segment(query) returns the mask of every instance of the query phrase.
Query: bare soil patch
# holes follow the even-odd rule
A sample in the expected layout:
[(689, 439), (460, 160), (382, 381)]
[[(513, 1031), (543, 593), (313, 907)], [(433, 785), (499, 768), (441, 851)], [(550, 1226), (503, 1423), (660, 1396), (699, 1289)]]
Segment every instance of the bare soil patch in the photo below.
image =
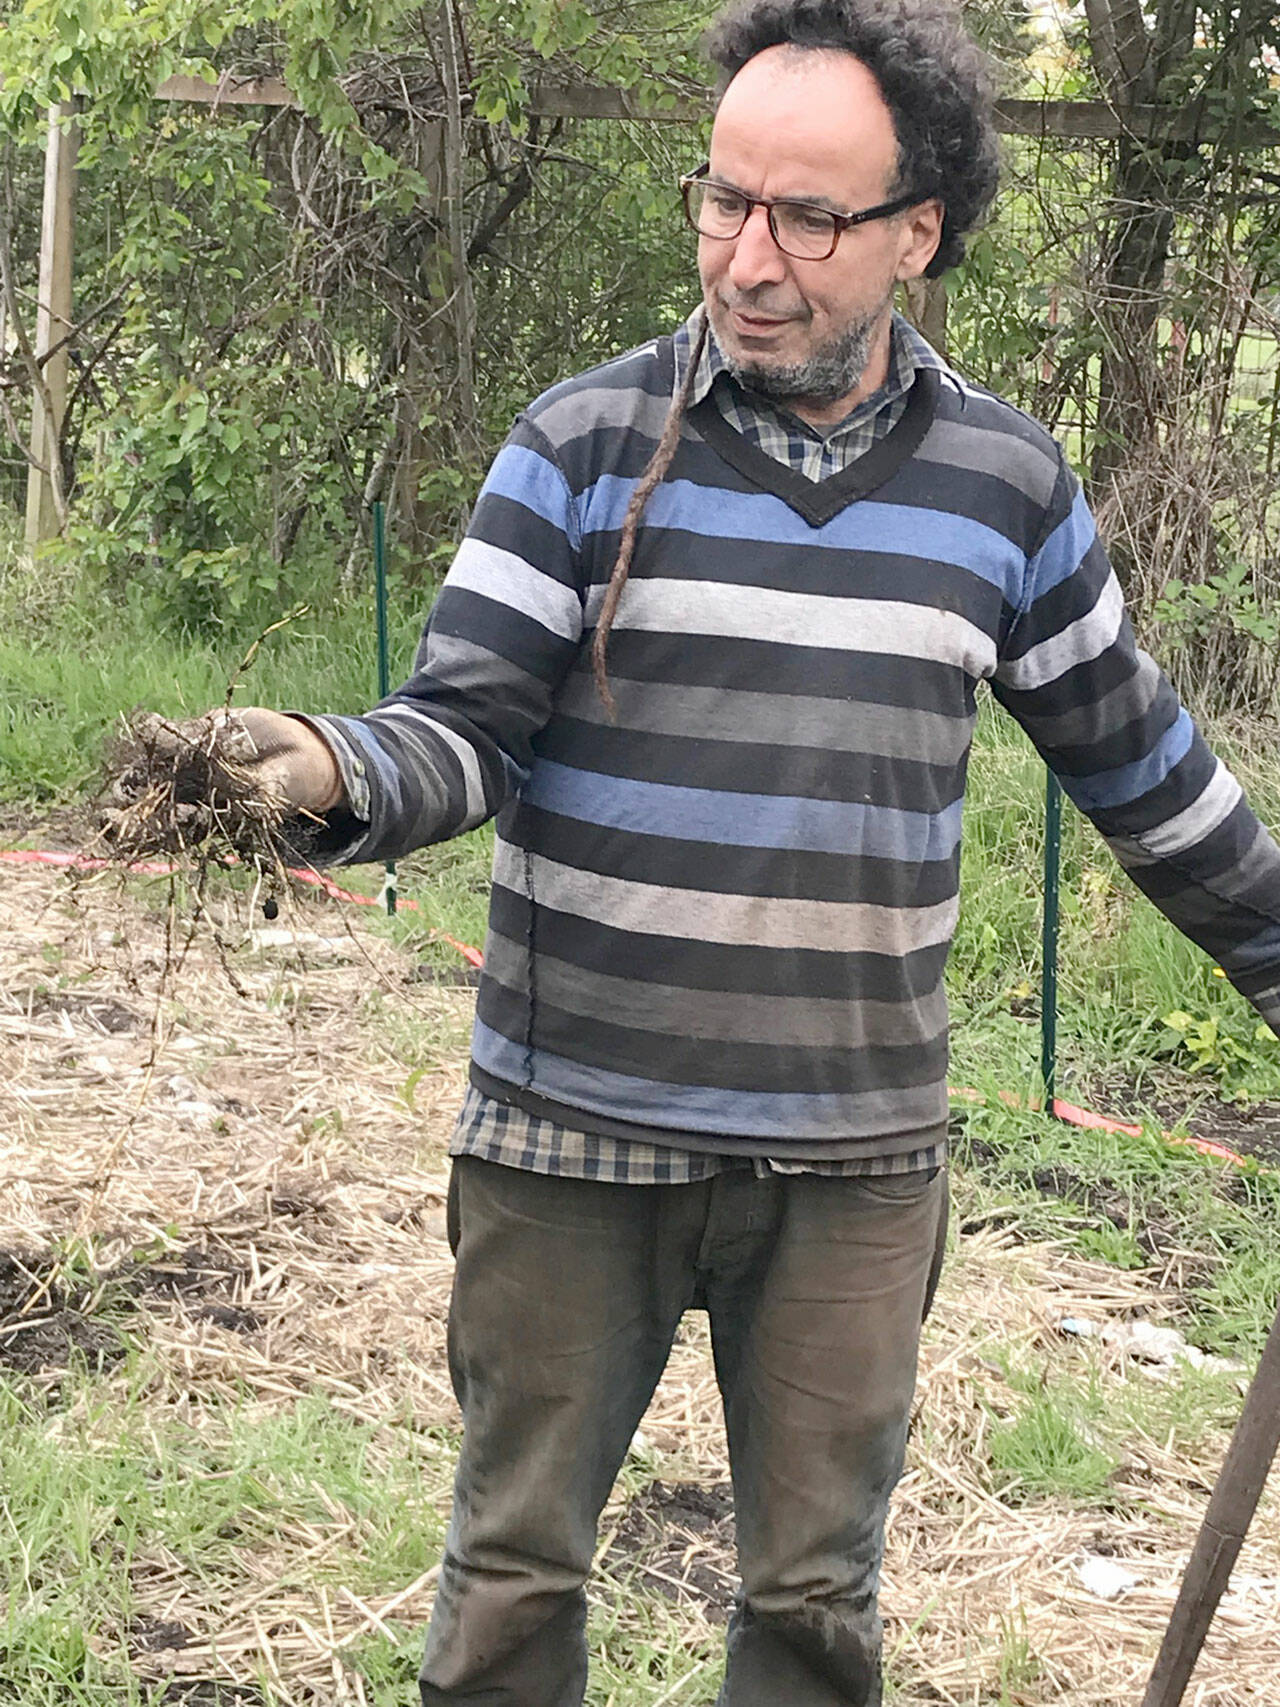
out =
[(1159, 1097), (1153, 1105), (1158, 1115), (1170, 1126), (1180, 1129), (1185, 1127), (1197, 1136), (1228, 1147), (1269, 1167), (1280, 1166), (1280, 1102), (1262, 1101), (1247, 1105), (1224, 1102), (1216, 1098), (1207, 1098), (1188, 1111), (1186, 1104)]
[(1087, 1083), (1084, 1094), (1089, 1105), (1118, 1119), (1134, 1121), (1139, 1117), (1135, 1110), (1150, 1111), (1170, 1131), (1192, 1133), (1195, 1137), (1222, 1145), (1265, 1166), (1280, 1166), (1280, 1102), (1263, 1100), (1246, 1103), (1226, 1101), (1216, 1096), (1211, 1083), (1171, 1068), (1138, 1078), (1118, 1072)]
[(40, 1256), (0, 1250), (0, 1368), (26, 1374), (63, 1369), (76, 1359), (100, 1374), (112, 1369), (126, 1354), (126, 1346), (117, 1329), (100, 1317), (102, 1286), (86, 1280), (68, 1280), (63, 1269)]
[(603, 1565), (624, 1580), (627, 1576), (679, 1606), (697, 1608), (712, 1625), (725, 1623), (737, 1582), (734, 1564), (735, 1539), (731, 1488), (728, 1484), (668, 1483), (656, 1478), (645, 1490), (629, 1501), (621, 1514), (604, 1557)]

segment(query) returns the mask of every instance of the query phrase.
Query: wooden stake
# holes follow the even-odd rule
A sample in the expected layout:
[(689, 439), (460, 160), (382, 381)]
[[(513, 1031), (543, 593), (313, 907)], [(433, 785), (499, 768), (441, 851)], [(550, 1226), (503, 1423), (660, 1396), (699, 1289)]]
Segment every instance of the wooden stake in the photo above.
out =
[(1260, 1498), (1280, 1441), (1280, 1313), (1278, 1309), (1193, 1549), (1141, 1707), (1179, 1707), (1212, 1620)]
[(72, 105), (65, 104), (51, 108), (47, 136), (35, 347), (41, 375), (33, 390), (30, 449), (32, 461), (28, 477), (25, 539), (29, 550), (59, 533), (66, 510), (61, 481), (60, 438), (66, 403), (69, 362), (68, 335), (72, 327), (72, 295), (75, 164), (79, 136)]
[(474, 365), (475, 307), (468, 259), (464, 217), (464, 167), (465, 141), (462, 106), (463, 91), (459, 28), (452, 0), (443, 0), (440, 12), (441, 47), (447, 104), (444, 138), (444, 201), (448, 236), (457, 375), (454, 409), (459, 435), (474, 445), (476, 409)]
[(907, 317), (940, 354), (946, 356), (948, 298), (945, 280), (917, 278), (906, 281), (904, 288)]

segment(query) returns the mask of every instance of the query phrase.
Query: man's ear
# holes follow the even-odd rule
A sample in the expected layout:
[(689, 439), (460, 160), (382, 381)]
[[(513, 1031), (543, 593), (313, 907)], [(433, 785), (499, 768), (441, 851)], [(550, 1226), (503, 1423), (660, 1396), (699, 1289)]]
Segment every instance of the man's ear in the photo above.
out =
[(944, 212), (943, 204), (935, 197), (906, 209), (901, 216), (899, 256), (896, 278), (901, 281), (921, 276), (933, 258), (940, 243)]

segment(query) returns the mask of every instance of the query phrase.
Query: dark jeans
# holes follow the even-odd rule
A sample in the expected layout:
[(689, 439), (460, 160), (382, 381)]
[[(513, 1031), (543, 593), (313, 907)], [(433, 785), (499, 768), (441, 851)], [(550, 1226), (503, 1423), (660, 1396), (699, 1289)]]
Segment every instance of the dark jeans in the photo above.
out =
[(888, 1497), (901, 1471), (921, 1326), (936, 1283), (947, 1219), (945, 1173), (877, 1179), (726, 1172), (699, 1184), (642, 1187), (550, 1178), (466, 1157), (453, 1164), (449, 1226), (457, 1260), (449, 1333), (451, 1369), (465, 1424), (451, 1523), (421, 1677), (423, 1707), (579, 1707), (586, 1683), (584, 1582), (593, 1556), (598, 1517), (664, 1366), (683, 1310), (708, 1310), (731, 1461), (742, 1590), (730, 1624), (722, 1707), (875, 1707), (880, 1700), (880, 1632), (876, 1594)]

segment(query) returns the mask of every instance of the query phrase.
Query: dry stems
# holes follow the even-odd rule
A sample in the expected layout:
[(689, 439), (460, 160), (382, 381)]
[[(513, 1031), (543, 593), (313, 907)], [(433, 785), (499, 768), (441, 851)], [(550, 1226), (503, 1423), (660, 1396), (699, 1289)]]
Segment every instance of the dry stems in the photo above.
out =
[(258, 750), (238, 714), (220, 709), (176, 723), (155, 713), (137, 712), (127, 719), (106, 753), (104, 845), (122, 865), (163, 854), (190, 861), (227, 863), (238, 858), (269, 871), (281, 865), (286, 850), (282, 832), (287, 816), (284, 798), (264, 790), (254, 766)]

